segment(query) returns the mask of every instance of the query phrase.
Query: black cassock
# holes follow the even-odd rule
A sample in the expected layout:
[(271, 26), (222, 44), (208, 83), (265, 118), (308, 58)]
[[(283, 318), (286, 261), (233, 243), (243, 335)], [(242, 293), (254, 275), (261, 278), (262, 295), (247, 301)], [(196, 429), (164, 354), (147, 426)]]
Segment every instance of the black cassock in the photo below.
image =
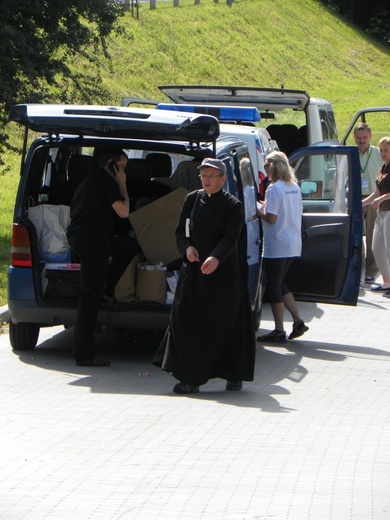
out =
[[(153, 361), (155, 365), (170, 373), (176, 378), (186, 384), (197, 385), (205, 384), (210, 378), (220, 378), (232, 381), (253, 381), (255, 357), (255, 335), (253, 318), (243, 266), (238, 253), (237, 246), (244, 222), (242, 203), (223, 189), (209, 197), (202, 189), (187, 195), (176, 232), (177, 242), (183, 261), (171, 313), (170, 324)], [(215, 256), (220, 262), (216, 270), (210, 275), (202, 274), (200, 267), (208, 256)], [(192, 245), (199, 251), (200, 262), (189, 262), (186, 258), (186, 248)]]

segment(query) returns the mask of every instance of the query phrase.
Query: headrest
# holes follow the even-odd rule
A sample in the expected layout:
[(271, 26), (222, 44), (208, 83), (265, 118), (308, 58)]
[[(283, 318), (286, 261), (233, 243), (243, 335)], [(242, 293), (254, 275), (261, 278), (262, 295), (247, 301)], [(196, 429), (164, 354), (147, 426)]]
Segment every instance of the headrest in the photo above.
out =
[(93, 156), (79, 155), (74, 155), (70, 157), (68, 165), (68, 179), (71, 183), (78, 184), (88, 175), (94, 172), (97, 168), (97, 164)]
[(151, 174), (151, 178), (160, 177), (170, 177), (172, 172), (172, 163), (169, 154), (165, 153), (149, 153), (146, 157), (146, 161), (150, 164)]
[(298, 129), (295, 125), (291, 124), (281, 124), (283, 125), (272, 124), (267, 127), (267, 130), (273, 139), (278, 140), (278, 139), (282, 140), (286, 139), (295, 140), (299, 140), (299, 133)]
[(172, 186), (172, 189), (174, 189), (181, 186), (185, 187), (188, 191), (192, 191), (202, 188), (201, 182), (199, 178), (199, 173), (198, 168), (202, 162), (198, 160), (194, 160), (192, 161), (183, 161), (178, 164), (172, 178), (173, 178), (175, 182), (175, 186)]
[(151, 181), (151, 171), (149, 163), (144, 159), (140, 159), (134, 158), (128, 160), (125, 170), (127, 175), (128, 182), (138, 181), (147, 182)]

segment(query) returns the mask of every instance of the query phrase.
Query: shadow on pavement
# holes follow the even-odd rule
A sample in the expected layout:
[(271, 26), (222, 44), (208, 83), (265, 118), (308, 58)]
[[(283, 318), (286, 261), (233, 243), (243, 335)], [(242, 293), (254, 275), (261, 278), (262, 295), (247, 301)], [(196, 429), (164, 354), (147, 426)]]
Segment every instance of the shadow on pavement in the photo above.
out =
[(216, 401), (226, 405), (257, 408), (268, 413), (288, 413), (295, 410), (282, 407), (275, 396), (289, 394), (290, 390), (283, 386), (283, 381), (291, 390), (291, 385), (288, 381), (299, 384), (308, 373), (305, 367), (305, 357), (326, 362), (342, 362), (352, 356), (390, 357), (389, 353), (381, 349), (301, 340), (296, 340), (285, 345), (269, 345), (261, 346), (258, 342), (254, 383), (244, 383), (244, 390), (240, 392), (225, 392), (225, 381), (214, 379), (201, 388), (201, 392), (187, 397), (177, 396), (171, 392), (176, 381), (173, 377), (155, 367), (151, 363), (163, 334), (152, 331), (127, 331), (120, 334), (98, 334), (96, 339), (99, 356), (111, 358), (112, 364), (109, 368), (77, 367), (72, 357), (72, 347), (73, 329), (65, 330), (43, 342), (32, 352), (16, 352), (22, 362), (43, 369), (63, 372), (69, 376), (71, 380), (65, 383), (77, 387), (90, 388), (91, 392), (98, 393), (162, 396), (169, 398), (185, 398)]

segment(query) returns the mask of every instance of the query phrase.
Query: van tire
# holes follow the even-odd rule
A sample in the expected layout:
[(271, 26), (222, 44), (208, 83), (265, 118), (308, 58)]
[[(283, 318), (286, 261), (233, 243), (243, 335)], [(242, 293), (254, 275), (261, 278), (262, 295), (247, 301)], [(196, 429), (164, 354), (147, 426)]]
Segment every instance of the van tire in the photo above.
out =
[(13, 350), (33, 350), (37, 344), (40, 328), (39, 324), (33, 323), (23, 323), (14, 324), (10, 319), (9, 326), (9, 330), (10, 342)]

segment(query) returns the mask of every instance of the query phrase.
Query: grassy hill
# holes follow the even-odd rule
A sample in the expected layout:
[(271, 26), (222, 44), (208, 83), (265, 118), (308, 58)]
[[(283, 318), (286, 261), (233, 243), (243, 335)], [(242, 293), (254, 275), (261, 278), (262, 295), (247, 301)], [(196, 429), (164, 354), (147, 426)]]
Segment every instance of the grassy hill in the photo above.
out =
[[(334, 104), (339, 133), (343, 135), (353, 114), (361, 107), (390, 104), (389, 51), (368, 38), (354, 27), (343, 21), (314, 0), (236, 0), (230, 8), (224, 0), (217, 4), (212, 0), (201, 0), (200, 5), (194, 5), (194, 0), (180, 0), (180, 7), (174, 7), (171, 1), (157, 3), (157, 9), (149, 10), (149, 3), (141, 4), (138, 19), (133, 19), (130, 10), (123, 19), (124, 33), (113, 36), (108, 45), (112, 58), (111, 65), (102, 58), (101, 67), (102, 85), (110, 93), (106, 101), (110, 104), (120, 104), (121, 96), (150, 97), (156, 99), (163, 99), (156, 85), (166, 84), (212, 84), (294, 88), (307, 90), (313, 97), (324, 97)], [(5, 158), (12, 171), (3, 179), (0, 197), (0, 305), (5, 303), (6, 266), (9, 262), (9, 247), (14, 199), (19, 171), (18, 157), (10, 155)], [(73, 63), (76, 70), (83, 71), (88, 65), (79, 58)], [(11, 126), (12, 135), (20, 142), (21, 133)]]
[(113, 60), (113, 72), (104, 72), (104, 85), (112, 94), (112, 102), (118, 101), (124, 95), (159, 97), (158, 84), (195, 84), (254, 85), (258, 86), (306, 89), (313, 97), (325, 97), (334, 104), (339, 131), (343, 133), (356, 110), (363, 106), (388, 104), (390, 96), (390, 81), (388, 72), (390, 63), (388, 50), (380, 46), (324, 8), (319, 2), (311, 0), (238, 0), (229, 8), (224, 0), (217, 4), (210, 0), (201, 0), (201, 5), (194, 5), (194, 0), (180, 0), (180, 7), (173, 8), (172, 1), (157, 4), (157, 10), (150, 10), (148, 4), (141, 4), (139, 21), (132, 19), (129, 13), (125, 21), (127, 37), (115, 38), (110, 47)]

